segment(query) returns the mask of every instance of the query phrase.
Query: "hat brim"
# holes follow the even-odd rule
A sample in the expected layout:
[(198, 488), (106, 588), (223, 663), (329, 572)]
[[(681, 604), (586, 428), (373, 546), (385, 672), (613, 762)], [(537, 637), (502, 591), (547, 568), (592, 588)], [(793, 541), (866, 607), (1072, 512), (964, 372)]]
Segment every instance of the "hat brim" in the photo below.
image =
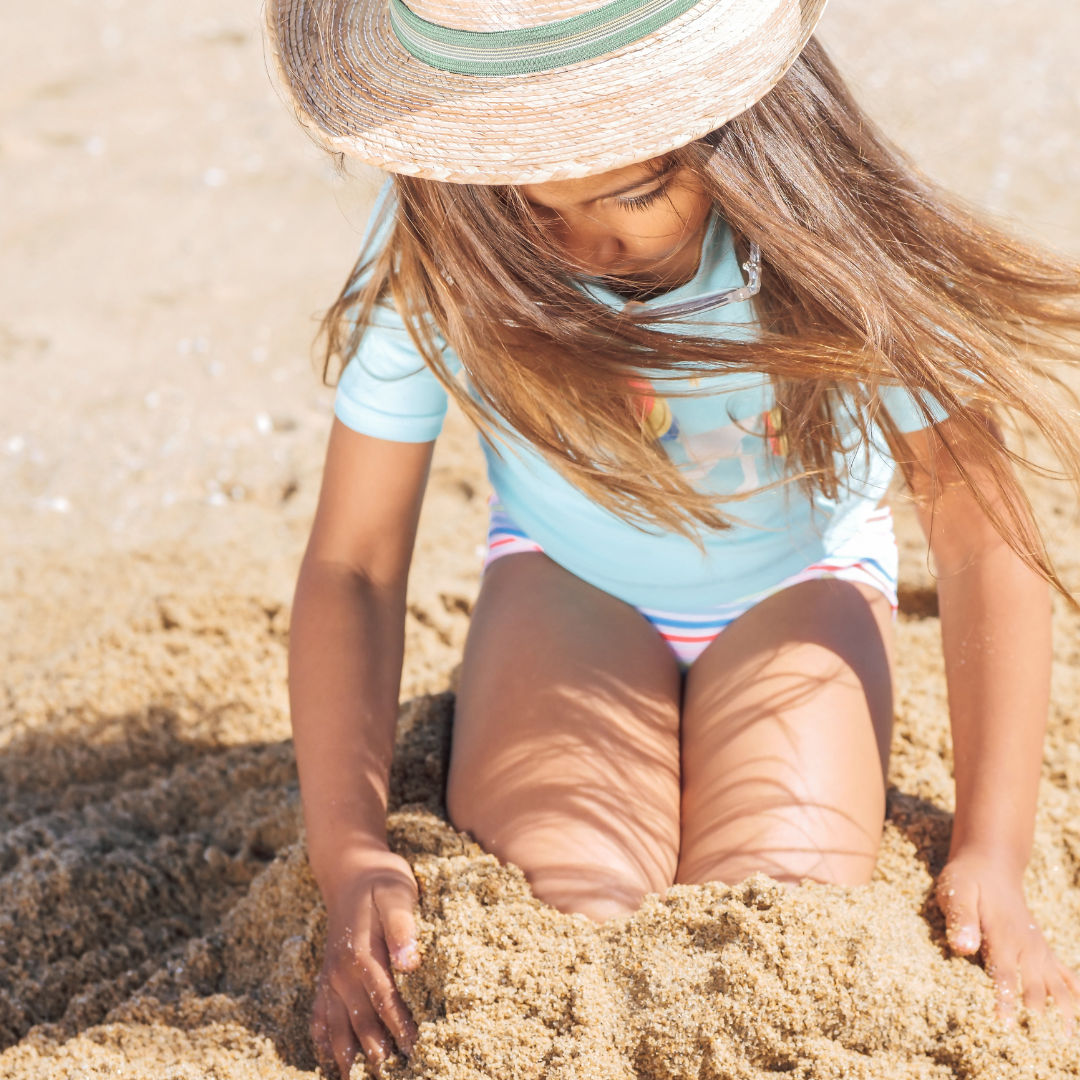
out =
[(827, 0), (703, 0), (673, 22), (637, 42), (596, 59), (543, 73), (496, 77), (461, 75), (436, 69), (411, 56), (398, 42), (390, 23), (388, 0), (267, 0), (267, 18), (281, 80), (302, 122), (330, 149), (391, 172), (456, 183), (522, 184), (595, 175), (661, 155), (715, 130), (762, 98), (781, 78), (801, 52), (821, 17)]

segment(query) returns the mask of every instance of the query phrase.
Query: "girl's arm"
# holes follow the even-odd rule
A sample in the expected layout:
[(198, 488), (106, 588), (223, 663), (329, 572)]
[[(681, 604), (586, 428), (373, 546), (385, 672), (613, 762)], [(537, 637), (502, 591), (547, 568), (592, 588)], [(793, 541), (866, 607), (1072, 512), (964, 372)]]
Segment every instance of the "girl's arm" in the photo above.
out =
[(324, 1054), (334, 1057), (346, 1077), (359, 1048), (376, 1063), (388, 1054), (387, 1030), (404, 1052), (411, 1050), (416, 1028), (395, 987), (389, 965), (411, 971), (419, 963), (412, 912), (417, 890), (408, 863), (388, 851), (385, 818), (403, 652), (407, 575), (433, 445), (388, 442), (355, 433), (336, 420), (331, 433), (319, 505), (297, 586), (290, 635), (289, 679), (293, 729), (311, 866), (326, 902), (329, 922), (326, 953), (312, 1020), (312, 1034)]
[[(949, 860), (938, 881), (937, 897), (946, 919), (949, 944), (956, 953), (970, 955), (982, 950), (986, 968), (997, 988), (999, 1017), (1012, 1023), (1018, 974), (1026, 1006), (1040, 1011), (1049, 996), (1055, 1000), (1070, 1028), (1080, 996), (1080, 982), (1051, 952), (1027, 907), (1021, 879), (1031, 853), (1049, 698), (1051, 663), (1050, 597), (1047, 584), (1030, 571), (999, 536), (975, 500), (933, 428), (907, 437), (914, 459), (910, 483), (936, 566), (954, 754), (956, 806)], [(986, 493), (994, 489), (973, 461), (965, 464)]]

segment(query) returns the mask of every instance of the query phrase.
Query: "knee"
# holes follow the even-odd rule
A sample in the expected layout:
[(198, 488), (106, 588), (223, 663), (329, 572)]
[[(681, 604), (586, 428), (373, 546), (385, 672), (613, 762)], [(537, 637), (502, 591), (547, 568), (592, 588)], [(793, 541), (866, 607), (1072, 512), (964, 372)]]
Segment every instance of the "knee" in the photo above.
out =
[(823, 884), (851, 886), (868, 884), (872, 878), (880, 841), (883, 814), (852, 815), (834, 807), (818, 806), (813, 808), (776, 805), (772, 810), (730, 822), (726, 828), (704, 831), (687, 838), (683, 846), (677, 880), (684, 885), (715, 881), (734, 886), (755, 873), (762, 873), (782, 883), (795, 885), (808, 880)]
[(503, 862), (509, 861), (519, 865), (507, 852), (514, 847), (513, 836), (522, 829), (521, 815), (513, 812), (514, 808), (489, 785), (458, 782), (452, 769), (446, 789), (446, 807), (450, 823), (458, 832), (466, 834), (489, 854), (493, 854)]
[(588, 865), (550, 865), (538, 866), (524, 872), (534, 896), (565, 914), (583, 915), (598, 924), (610, 919), (630, 916), (638, 910), (645, 896), (652, 891), (636, 876), (621, 866), (592, 863)]
[(634, 913), (647, 893), (664, 891), (673, 883), (678, 859), (674, 844), (660, 853), (644, 840), (639, 851), (631, 851), (595, 823), (559, 819), (554, 815), (513, 813), (496, 798), (486, 797), (482, 791), (450, 784), (447, 793), (447, 810), (453, 827), (471, 836), (486, 852), (522, 870), (534, 896), (565, 914), (581, 914), (597, 922)]
[(448, 816), (453, 827), (460, 832), (468, 834), (482, 844), (480, 837), (490, 835), (489, 822), (495, 815), (492, 813), (491, 800), (485, 798), (478, 785), (460, 783), (451, 767), (447, 783), (445, 800)]
[(641, 869), (612, 854), (602, 853), (595, 857), (585, 857), (572, 847), (560, 850), (549, 845), (530, 843), (527, 837), (521, 843), (508, 845), (508, 850), (499, 857), (522, 870), (535, 897), (565, 914), (583, 915), (598, 923), (636, 913), (647, 893), (664, 891), (674, 880), (674, 870), (661, 882), (651, 882), (641, 873)]

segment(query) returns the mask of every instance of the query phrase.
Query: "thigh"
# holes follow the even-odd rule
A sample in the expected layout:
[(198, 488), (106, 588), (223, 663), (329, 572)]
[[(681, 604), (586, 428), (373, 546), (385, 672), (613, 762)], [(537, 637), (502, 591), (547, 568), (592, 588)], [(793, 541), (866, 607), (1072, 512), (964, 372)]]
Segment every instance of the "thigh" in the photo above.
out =
[(678, 855), (680, 797), (678, 711), (680, 679), (674, 660), (657, 633), (636, 610), (575, 577), (541, 554), (516, 554), (496, 561), (487, 571), (465, 649), (456, 706), (447, 800), (453, 824), (472, 834), (485, 849), (523, 869), (536, 895), (563, 911), (580, 912), (599, 920), (632, 912), (646, 893), (665, 890), (673, 881)]
[(758, 870), (790, 883), (806, 879), (845, 884), (866, 883), (873, 872), (884, 816), (886, 767), (892, 720), (892, 612), (887, 599), (870, 587), (826, 579), (797, 584), (754, 607), (720, 635), (697, 661), (687, 677), (682, 732), (683, 789), (680, 882), (740, 881)]

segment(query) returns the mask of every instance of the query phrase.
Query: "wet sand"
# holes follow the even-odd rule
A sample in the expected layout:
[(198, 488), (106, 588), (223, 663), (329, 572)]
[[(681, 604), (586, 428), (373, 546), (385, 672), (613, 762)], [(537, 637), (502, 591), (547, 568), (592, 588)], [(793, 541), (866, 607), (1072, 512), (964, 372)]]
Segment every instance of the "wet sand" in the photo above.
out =
[[(0, 73), (0, 476), (0, 599), (5, 691), (0, 714), (0, 1075), (15, 1077), (289, 1077), (316, 1067), (305, 1029), (325, 920), (305, 859), (284, 692), (289, 595), (314, 505), (332, 398), (311, 367), (314, 321), (345, 279), (378, 178), (360, 169), (340, 178), (287, 117), (266, 77), (254, 3), (198, 0), (179, 8), (150, 0), (46, 0), (5, 10)], [(933, 583), (911, 517), (899, 506), (905, 565), (889, 818), (875, 884), (864, 891), (809, 887), (783, 894), (762, 879), (734, 888), (674, 889), (630, 919), (598, 928), (537, 904), (514, 869), (500, 866), (446, 826), (439, 794), (453, 699), (447, 694), (476, 596), (487, 487), (475, 439), (460, 416), (451, 413), (432, 476), (412, 579), (392, 836), (421, 879), (425, 964), (403, 987), (423, 1026), (415, 1059), (388, 1070), (397, 1077), (743, 1078), (781, 1071), (804, 1077), (1054, 1077), (1080, 1074), (1080, 1057), (1049, 1016), (1004, 1034), (991, 1020), (989, 982), (978, 964), (944, 956), (939, 915), (927, 896), (949, 840), (951, 763)], [(833, 0), (821, 33), (884, 125), (933, 175), (1052, 243), (1080, 252), (1080, 78), (1075, 64), (1080, 12), (1053, 4)], [(1058, 606), (1054, 700), (1028, 897), (1062, 958), (1080, 966), (1080, 676), (1080, 621)], [(1063, 491), (1042, 480), (1031, 487), (1068, 581), (1080, 586), (1074, 507)]]

